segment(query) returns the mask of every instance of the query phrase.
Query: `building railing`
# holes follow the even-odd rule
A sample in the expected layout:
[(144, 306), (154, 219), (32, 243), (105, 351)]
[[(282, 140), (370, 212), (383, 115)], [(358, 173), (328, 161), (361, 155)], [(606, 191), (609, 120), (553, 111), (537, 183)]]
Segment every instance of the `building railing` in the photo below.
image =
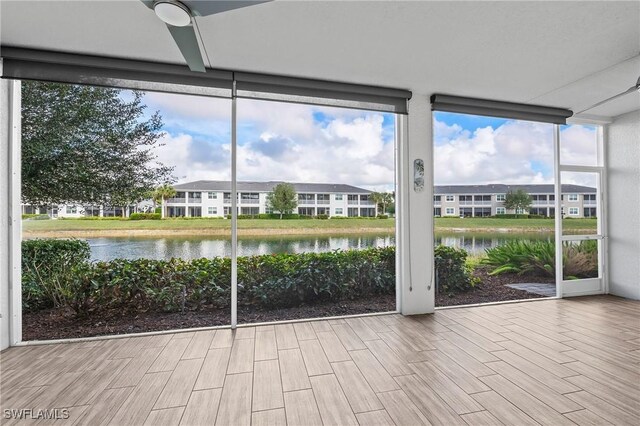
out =
[(164, 200), (168, 203), (186, 203), (186, 198), (171, 198)]
[(315, 200), (298, 200), (298, 204), (305, 205), (316, 205)]
[(491, 205), (491, 201), (489, 200), (474, 200), (473, 204), (476, 205), (486, 205), (490, 206)]
[(347, 200), (347, 204), (350, 205), (358, 205), (358, 200)]
[(202, 203), (202, 198), (189, 198), (188, 201), (189, 204), (198, 204)]
[[(259, 200), (257, 199), (241, 199), (240, 202), (242, 204), (259, 204)], [(229, 200), (229, 204), (230, 202), (232, 200)]]
[(321, 199), (317, 200), (317, 204), (320, 205), (326, 205), (330, 204), (330, 200), (319, 200)]

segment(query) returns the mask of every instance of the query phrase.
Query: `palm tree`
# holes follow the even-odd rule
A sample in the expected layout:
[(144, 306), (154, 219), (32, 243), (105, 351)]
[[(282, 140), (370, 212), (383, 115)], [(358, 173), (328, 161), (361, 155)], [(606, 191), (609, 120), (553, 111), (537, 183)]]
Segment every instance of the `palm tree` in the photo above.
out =
[[(373, 192), (369, 194), (369, 199), (375, 203), (376, 207), (376, 214), (385, 214), (387, 206), (393, 203), (393, 195), (388, 192)], [(382, 207), (381, 213), (378, 213), (380, 207)]]
[(175, 188), (168, 184), (163, 185), (158, 187), (153, 191), (152, 198), (154, 202), (154, 209), (155, 211), (156, 204), (159, 203), (161, 204), (161, 216), (163, 219), (165, 214), (164, 203), (165, 199), (174, 197), (176, 194)]

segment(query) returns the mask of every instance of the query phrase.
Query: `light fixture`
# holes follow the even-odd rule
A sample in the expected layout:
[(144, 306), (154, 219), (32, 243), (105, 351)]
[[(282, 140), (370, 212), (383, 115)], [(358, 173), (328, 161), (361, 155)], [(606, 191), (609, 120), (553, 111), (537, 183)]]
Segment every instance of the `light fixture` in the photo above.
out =
[(163, 22), (172, 26), (181, 27), (188, 26), (191, 22), (191, 13), (188, 7), (178, 1), (172, 0), (159, 0), (154, 3), (153, 7), (156, 14)]

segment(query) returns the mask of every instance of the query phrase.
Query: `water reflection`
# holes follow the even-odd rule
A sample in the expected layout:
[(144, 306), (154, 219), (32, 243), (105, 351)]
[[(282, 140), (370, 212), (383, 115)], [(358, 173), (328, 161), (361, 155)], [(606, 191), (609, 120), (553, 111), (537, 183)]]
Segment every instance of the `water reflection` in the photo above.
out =
[[(88, 239), (91, 249), (92, 260), (109, 260), (117, 258), (134, 259), (138, 258), (161, 259), (168, 259), (175, 257), (190, 259), (205, 257), (228, 257), (232, 254), (230, 238), (208, 237), (112, 238), (98, 238)], [(263, 255), (277, 253), (327, 252), (338, 249), (347, 250), (391, 246), (395, 245), (394, 235), (368, 235), (312, 236), (280, 236), (240, 237), (238, 241), (238, 256)], [(463, 248), (472, 255), (481, 255), (488, 248), (503, 244), (511, 240), (544, 240), (553, 241), (553, 234), (543, 233), (538, 234), (534, 233), (521, 234), (511, 233), (444, 233), (436, 232), (435, 243), (459, 248)]]
[[(231, 243), (230, 239), (212, 237), (182, 237), (132, 238), (96, 238), (88, 239), (91, 249), (92, 260), (104, 261), (119, 258), (134, 259), (138, 258), (159, 259), (168, 259), (175, 257), (186, 259), (218, 257), (229, 257), (231, 253)], [(328, 252), (338, 249), (345, 250), (392, 246), (396, 243), (393, 235), (342, 235), (340, 236), (315, 236), (241, 237), (238, 241), (238, 256), (262, 255), (278, 253)]]

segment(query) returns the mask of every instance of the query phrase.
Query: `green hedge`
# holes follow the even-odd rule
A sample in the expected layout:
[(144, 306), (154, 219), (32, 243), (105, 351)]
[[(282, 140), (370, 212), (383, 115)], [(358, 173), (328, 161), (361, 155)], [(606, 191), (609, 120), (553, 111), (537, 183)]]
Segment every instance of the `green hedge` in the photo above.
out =
[(160, 220), (161, 218), (161, 214), (159, 213), (133, 213), (129, 216), (129, 220)]
[(534, 219), (544, 219), (548, 218), (551, 219), (551, 217), (548, 217), (544, 215), (534, 214), (500, 214), (493, 216), (494, 218), (505, 219), (527, 219), (525, 218)]
[[(188, 260), (179, 259), (163, 260), (138, 259), (134, 260), (118, 259), (107, 262), (89, 262), (89, 246), (84, 240), (24, 240), (22, 269), (23, 279), (23, 306), (26, 311), (55, 307), (65, 307), (80, 315), (107, 310), (136, 311), (171, 311), (210, 309), (229, 309), (230, 303), (231, 260), (219, 257)], [(387, 247), (322, 253), (280, 254), (238, 257), (238, 305), (243, 306), (256, 306), (268, 308), (296, 307), (319, 302), (346, 300), (395, 292), (395, 247)], [(451, 293), (468, 290), (474, 286), (474, 282), (465, 266), (466, 251), (438, 245), (436, 249), (436, 265), (440, 291)]]

